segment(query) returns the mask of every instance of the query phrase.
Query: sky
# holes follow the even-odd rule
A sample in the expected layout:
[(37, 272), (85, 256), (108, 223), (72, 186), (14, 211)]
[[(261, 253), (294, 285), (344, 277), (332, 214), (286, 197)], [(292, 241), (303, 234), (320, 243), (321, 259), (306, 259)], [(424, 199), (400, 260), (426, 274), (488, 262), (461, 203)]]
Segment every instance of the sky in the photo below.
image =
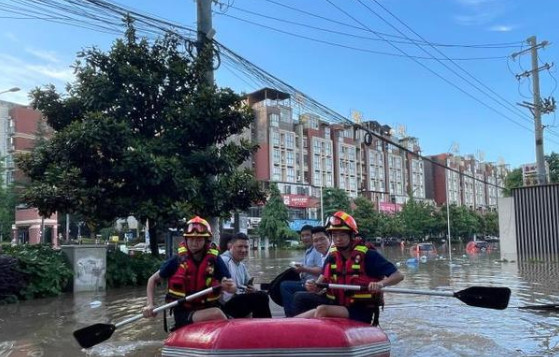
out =
[[(532, 102), (532, 76), (515, 77), (531, 69), (531, 59), (526, 39), (536, 35), (538, 43), (548, 41), (548, 45), (538, 51), (540, 68), (559, 59), (557, 20), (559, 1), (551, 0), (222, 0), (220, 4), (213, 5), (213, 24), (216, 40), (264, 70), (335, 111), (349, 118), (357, 111), (364, 120), (375, 120), (395, 129), (394, 135), (417, 136), (423, 156), (449, 152), (461, 155), (471, 154), (486, 162), (506, 162), (512, 169), (535, 161), (534, 125), (530, 111), (516, 103)], [(78, 26), (34, 18), (30, 14), (34, 8), (20, 10), (29, 1), (1, 0), (0, 8), (0, 92), (16, 86), (22, 88), (20, 92), (0, 94), (0, 99), (25, 104), (29, 103), (28, 94), (31, 89), (53, 83), (63, 94), (66, 83), (74, 81), (72, 66), (80, 49), (95, 46), (107, 51), (119, 34), (96, 31), (85, 23)], [(196, 29), (196, 4), (194, 0), (120, 0), (116, 4)], [(216, 83), (222, 87), (230, 87), (239, 92), (250, 93), (260, 88), (254, 80), (234, 67), (223, 64), (216, 70)], [(553, 113), (543, 115), (545, 155), (559, 151), (559, 119)], [(539, 72), (541, 98), (557, 95), (557, 65)], [(511, 55), (528, 50), (523, 55)]]

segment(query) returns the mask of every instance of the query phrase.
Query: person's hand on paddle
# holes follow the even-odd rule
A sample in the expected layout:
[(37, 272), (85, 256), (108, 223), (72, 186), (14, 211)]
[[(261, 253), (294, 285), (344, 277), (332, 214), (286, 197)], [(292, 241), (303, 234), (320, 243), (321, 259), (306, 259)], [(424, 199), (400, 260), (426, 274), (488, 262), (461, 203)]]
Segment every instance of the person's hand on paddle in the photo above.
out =
[(221, 281), (221, 286), (222, 290), (227, 292), (233, 294), (235, 293), (237, 289), (233, 279), (229, 278), (223, 278)]
[(384, 286), (384, 284), (383, 283), (379, 281), (380, 282), (370, 282), (368, 285), (368, 291), (372, 292), (377, 291), (381, 291)]
[(310, 279), (305, 282), (305, 286), (304, 286), (307, 291), (315, 293), (319, 292), (320, 289), (318, 287), (315, 280)]
[(158, 314), (153, 312), (154, 307), (153, 304), (148, 304), (142, 309), (142, 313), (144, 317), (154, 317)]

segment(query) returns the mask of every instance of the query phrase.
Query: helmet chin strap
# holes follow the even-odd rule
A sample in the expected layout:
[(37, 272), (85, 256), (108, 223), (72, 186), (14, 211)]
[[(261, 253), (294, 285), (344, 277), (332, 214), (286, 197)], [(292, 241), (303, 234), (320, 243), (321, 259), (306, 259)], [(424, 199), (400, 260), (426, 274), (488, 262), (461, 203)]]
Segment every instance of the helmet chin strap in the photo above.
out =
[(340, 251), (345, 251), (343, 252), (350, 250), (351, 246), (351, 241), (349, 244), (343, 247), (339, 247), (337, 248), (339, 252)]

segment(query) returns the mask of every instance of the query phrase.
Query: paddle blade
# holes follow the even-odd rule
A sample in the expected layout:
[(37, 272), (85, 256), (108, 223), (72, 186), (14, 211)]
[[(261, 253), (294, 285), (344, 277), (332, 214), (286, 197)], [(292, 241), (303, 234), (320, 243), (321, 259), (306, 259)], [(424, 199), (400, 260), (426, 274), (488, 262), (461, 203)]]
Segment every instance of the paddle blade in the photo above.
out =
[(99, 323), (74, 331), (73, 335), (79, 344), (83, 348), (89, 348), (110, 338), (116, 328), (114, 324), (108, 324)]
[(511, 293), (511, 289), (504, 287), (484, 287), (474, 286), (461, 291), (454, 293), (454, 296), (463, 302), (471, 306), (502, 310), (507, 308)]

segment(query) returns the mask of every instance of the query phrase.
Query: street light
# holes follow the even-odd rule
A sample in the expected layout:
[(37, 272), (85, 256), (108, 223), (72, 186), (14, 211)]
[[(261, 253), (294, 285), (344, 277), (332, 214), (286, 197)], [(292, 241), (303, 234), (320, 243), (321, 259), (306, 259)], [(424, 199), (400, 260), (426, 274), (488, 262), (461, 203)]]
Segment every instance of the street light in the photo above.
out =
[[(449, 204), (449, 187), (448, 189), (449, 183), (449, 179), (447, 179), (446, 182), (445, 186), (446, 190), (446, 205), (447, 217), (448, 241), (449, 257), (449, 261), (453, 260), (452, 259), (451, 242), (450, 229), (450, 225)], [(447, 177), (450, 178), (451, 174), (447, 169)]]
[(0, 90), (0, 94), (8, 93), (11, 92), (15, 92), (20, 91), (20, 88), (18, 87), (14, 87), (7, 90), (1, 91)]

